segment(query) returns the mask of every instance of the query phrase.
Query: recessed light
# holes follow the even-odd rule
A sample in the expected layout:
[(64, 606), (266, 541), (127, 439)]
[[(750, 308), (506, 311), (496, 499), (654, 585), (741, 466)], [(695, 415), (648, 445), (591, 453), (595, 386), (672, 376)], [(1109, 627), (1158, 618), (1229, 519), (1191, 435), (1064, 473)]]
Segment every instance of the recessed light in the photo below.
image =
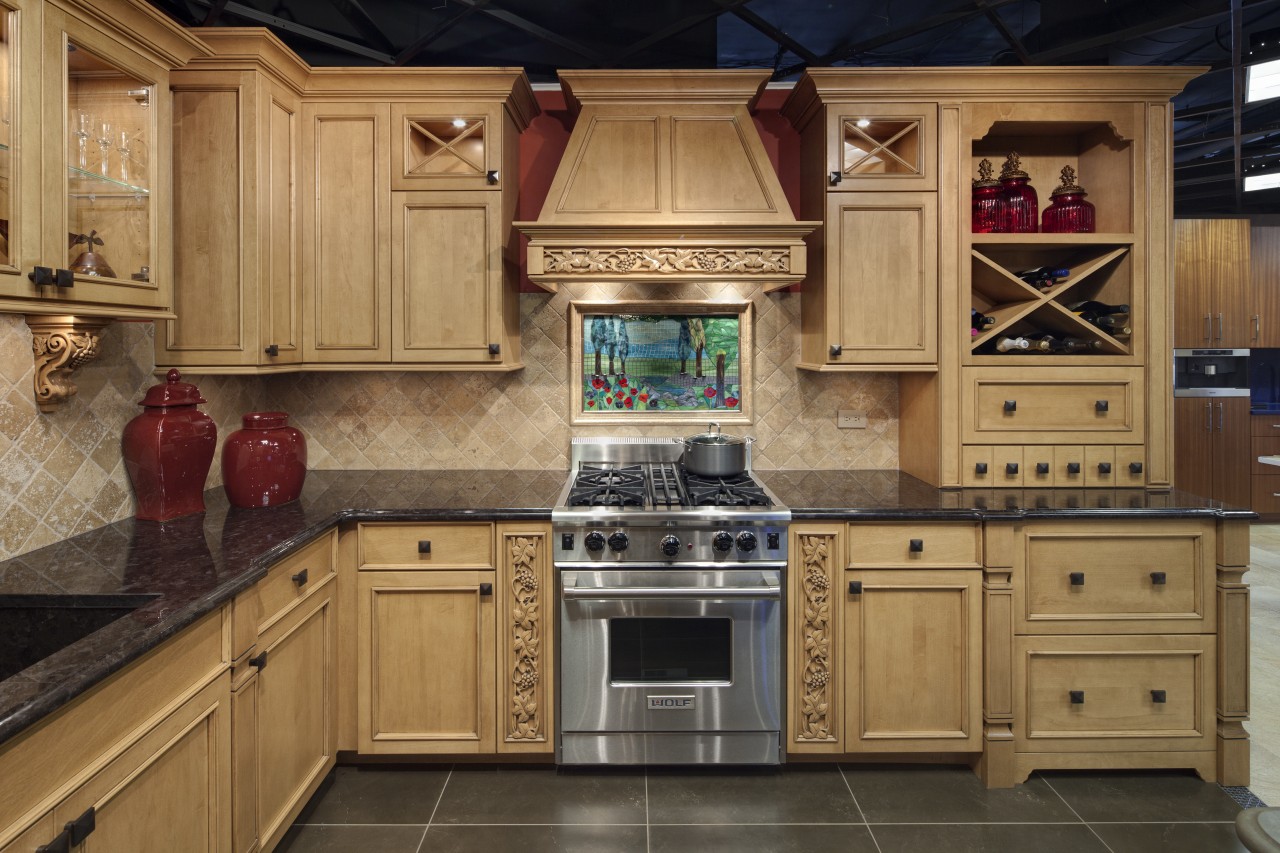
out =
[(457, 118), (452, 121), (452, 125), (457, 128), (465, 127), (467, 123), (465, 119)]
[(856, 126), (860, 128), (865, 128), (872, 124), (870, 120), (863, 118), (856, 121)]

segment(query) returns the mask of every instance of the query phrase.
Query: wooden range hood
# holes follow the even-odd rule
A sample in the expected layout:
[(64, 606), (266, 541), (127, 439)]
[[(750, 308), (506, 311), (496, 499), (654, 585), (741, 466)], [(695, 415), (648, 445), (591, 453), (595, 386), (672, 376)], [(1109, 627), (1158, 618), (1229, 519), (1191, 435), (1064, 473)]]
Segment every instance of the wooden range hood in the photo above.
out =
[(686, 71), (656, 70), (563, 71), (559, 74), (569, 107), (579, 115), (538, 221), (514, 223), (528, 238), (528, 277), (548, 290), (565, 281), (758, 281), (775, 290), (803, 280), (806, 270), (804, 237), (821, 223), (796, 221), (749, 113), (770, 76), (767, 71), (745, 70)]

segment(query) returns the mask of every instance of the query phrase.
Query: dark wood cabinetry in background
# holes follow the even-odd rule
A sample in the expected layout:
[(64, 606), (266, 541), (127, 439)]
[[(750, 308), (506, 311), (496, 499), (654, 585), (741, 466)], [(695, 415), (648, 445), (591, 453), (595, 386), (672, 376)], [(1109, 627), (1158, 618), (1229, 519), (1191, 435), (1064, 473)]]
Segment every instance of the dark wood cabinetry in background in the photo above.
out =
[(1174, 485), (1182, 490), (1236, 507), (1250, 507), (1252, 495), (1250, 451), (1251, 447), (1249, 397), (1181, 397), (1174, 400), (1175, 455), (1177, 460)]
[(1204, 220), (1176, 220), (1175, 225), (1175, 266), (1174, 347), (1179, 348), (1242, 348), (1261, 345), (1252, 342), (1255, 327), (1251, 310), (1250, 247), (1250, 228), (1248, 219), (1208, 219)]

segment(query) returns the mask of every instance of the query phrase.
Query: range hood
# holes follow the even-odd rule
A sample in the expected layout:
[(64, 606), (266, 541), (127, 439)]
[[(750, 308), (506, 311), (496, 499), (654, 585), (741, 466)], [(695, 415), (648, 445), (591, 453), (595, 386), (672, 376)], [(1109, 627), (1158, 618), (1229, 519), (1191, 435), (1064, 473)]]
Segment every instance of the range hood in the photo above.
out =
[(528, 238), (529, 279), (549, 290), (566, 281), (759, 281), (774, 289), (799, 282), (806, 275), (804, 237), (821, 223), (796, 221), (749, 113), (770, 76), (766, 70), (688, 71), (654, 70), (604, 71), (561, 71), (559, 76), (576, 123), (538, 221), (514, 223)]

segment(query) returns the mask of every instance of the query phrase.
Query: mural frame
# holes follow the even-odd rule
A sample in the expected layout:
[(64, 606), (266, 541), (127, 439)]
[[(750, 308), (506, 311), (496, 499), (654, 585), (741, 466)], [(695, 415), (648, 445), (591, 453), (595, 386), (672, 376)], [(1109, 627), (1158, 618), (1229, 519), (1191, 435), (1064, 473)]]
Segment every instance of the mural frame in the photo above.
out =
[[(607, 301), (570, 301), (568, 314), (570, 374), (569, 391), (570, 421), (572, 425), (603, 424), (704, 426), (709, 420), (725, 424), (753, 423), (753, 364), (754, 359), (752, 303), (748, 301), (701, 301), (612, 300)], [(739, 407), (737, 411), (719, 409), (659, 410), (642, 411), (621, 409), (589, 412), (583, 404), (585, 343), (587, 338), (585, 325), (589, 316), (600, 314), (625, 314), (699, 317), (733, 315), (738, 319)], [(711, 357), (712, 373), (716, 361)]]

